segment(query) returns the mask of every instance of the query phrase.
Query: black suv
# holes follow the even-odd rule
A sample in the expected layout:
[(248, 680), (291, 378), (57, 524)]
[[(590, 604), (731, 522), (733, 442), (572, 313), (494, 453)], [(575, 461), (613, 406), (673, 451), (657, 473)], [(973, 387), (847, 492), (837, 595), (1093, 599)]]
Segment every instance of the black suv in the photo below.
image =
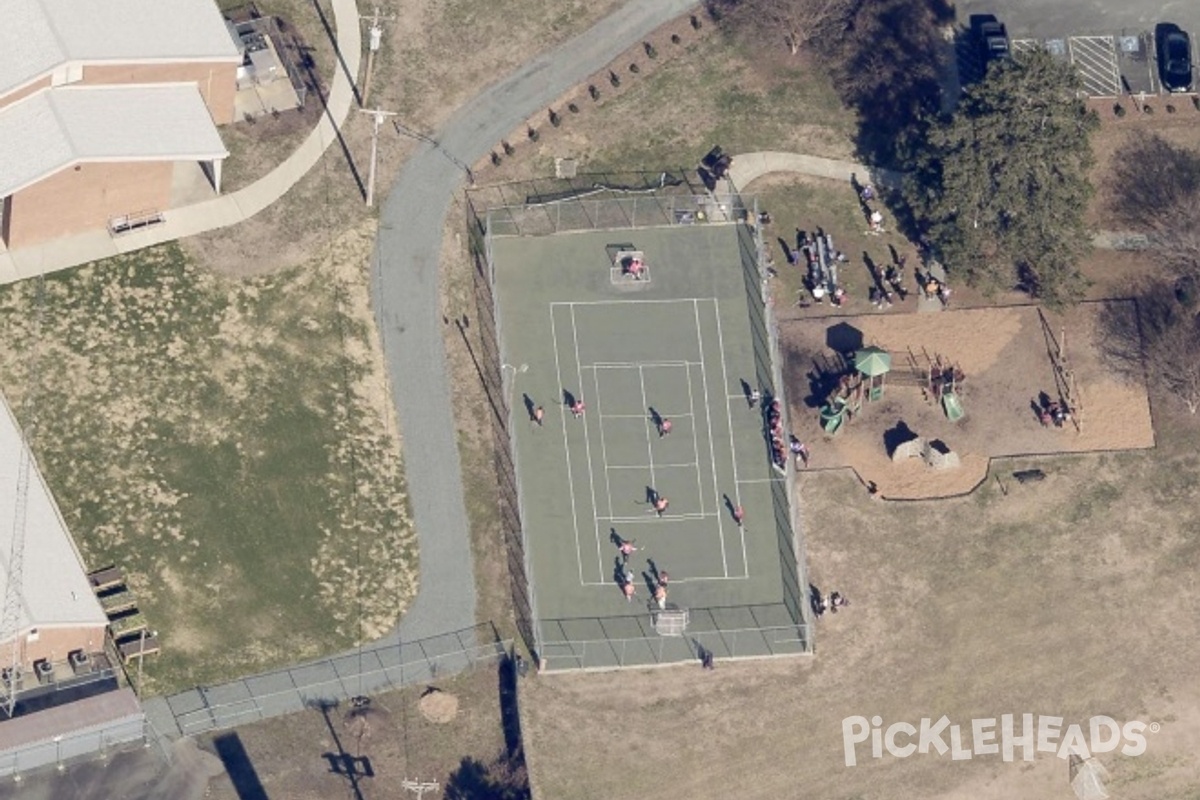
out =
[(1011, 47), (1006, 27), (993, 16), (989, 15), (972, 16), (972, 21), (979, 50), (979, 57), (981, 69), (985, 72), (992, 63), (1011, 59)]
[(1192, 61), (1190, 36), (1176, 25), (1163, 23), (1156, 27), (1156, 42), (1160, 77), (1163, 87), (1170, 92), (1189, 92), (1192, 88)]

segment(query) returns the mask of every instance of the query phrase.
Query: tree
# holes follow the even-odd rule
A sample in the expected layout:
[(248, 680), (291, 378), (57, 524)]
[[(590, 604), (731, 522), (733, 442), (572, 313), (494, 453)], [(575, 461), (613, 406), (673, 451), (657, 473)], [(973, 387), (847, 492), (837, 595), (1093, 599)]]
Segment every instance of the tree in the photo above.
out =
[(1116, 153), (1108, 187), (1111, 196), (1110, 209), (1121, 223), (1148, 234), (1151, 246), (1158, 251), (1161, 262), (1173, 276), (1200, 279), (1200, 234), (1195, 223), (1200, 213), (1200, 154), (1168, 142), (1157, 134), (1141, 134), (1128, 140)]
[(708, 0), (709, 13), (719, 20), (727, 16), (737, 27), (747, 29), (769, 41), (782, 41), (789, 49), (792, 55), (798, 54), (801, 48), (821, 36), (838, 32), (844, 27), (856, 5), (855, 0)]
[(1152, 388), (1182, 400), (1193, 415), (1200, 409), (1200, 319), (1197, 315), (1195, 284), (1187, 278), (1173, 283), (1163, 280), (1145, 283), (1136, 300), (1137, 315), (1132, 314), (1124, 304), (1109, 304), (1099, 318), (1104, 335), (1101, 339), (1102, 351), (1111, 366), (1129, 378), (1140, 381), (1144, 378)]
[(955, 114), (931, 124), (925, 144), (914, 154), (916, 167), (906, 185), (906, 195), (920, 226), (951, 272), (987, 292), (1016, 285), (1052, 304), (1077, 301), (1087, 285), (1076, 265), (1092, 244), (1083, 216), (1093, 192), (1086, 175), (1093, 161), (1090, 137), (1100, 123), (1079, 97), (1080, 80), (1071, 67), (1039, 49), (1010, 62), (993, 65), (984, 80), (967, 90)]

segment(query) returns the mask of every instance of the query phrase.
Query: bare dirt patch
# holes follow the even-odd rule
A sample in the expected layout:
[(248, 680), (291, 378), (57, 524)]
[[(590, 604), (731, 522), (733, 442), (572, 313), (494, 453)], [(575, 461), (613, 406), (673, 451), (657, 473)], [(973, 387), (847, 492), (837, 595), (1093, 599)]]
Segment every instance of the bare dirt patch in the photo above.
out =
[[(1127, 383), (1104, 367), (1097, 345), (1096, 317), (1102, 306), (1087, 304), (1060, 315), (1047, 315), (1050, 335), (1063, 342), (1083, 400), (1078, 416), (1083, 430), (1041, 426), (1029, 403), (1043, 391), (1056, 400), (1058, 396), (1048, 342), (1036, 308), (1025, 306), (798, 321), (785, 323), (780, 330), (791, 415), (797, 436), (810, 443), (812, 469), (851, 467), (864, 482), (875, 481), (884, 497), (902, 499), (959, 495), (971, 490), (986, 478), (988, 460), (995, 456), (1147, 448), (1155, 444), (1145, 386)], [(822, 369), (836, 353), (828, 347), (831, 326), (839, 335), (857, 330), (863, 343), (890, 351), (895, 379), (880, 401), (865, 404), (861, 413), (835, 436), (823, 436), (817, 411), (825, 399), (814, 395), (813, 372)], [(927, 368), (926, 355), (959, 366), (967, 376), (958, 393), (967, 415), (955, 424), (914, 385), (916, 376), (907, 364), (912, 353), (919, 368)], [(889, 458), (901, 425), (925, 439), (940, 439), (962, 457), (962, 467), (944, 470), (928, 469), (919, 458), (896, 463)]]

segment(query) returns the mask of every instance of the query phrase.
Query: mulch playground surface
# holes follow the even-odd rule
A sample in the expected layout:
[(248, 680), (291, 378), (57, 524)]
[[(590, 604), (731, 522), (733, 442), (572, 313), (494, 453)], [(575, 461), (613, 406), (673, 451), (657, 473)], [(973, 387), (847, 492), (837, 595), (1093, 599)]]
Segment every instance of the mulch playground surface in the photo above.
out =
[[(864, 483), (874, 482), (885, 499), (919, 499), (965, 494), (986, 479), (991, 457), (1137, 449), (1155, 446), (1150, 407), (1144, 383), (1123, 379), (1108, 368), (1101, 355), (1098, 319), (1102, 313), (1136, 313), (1132, 303), (1116, 301), (1109, 303), (1085, 303), (1062, 314), (1044, 312), (1045, 326), (1036, 307), (1022, 306), (921, 313), (894, 311), (842, 318), (824, 317), (789, 321), (780, 326), (785, 378), (794, 432), (810, 444), (812, 469), (852, 468)], [(823, 435), (819, 415), (820, 398), (814, 394), (813, 375), (836, 360), (836, 350), (855, 340), (890, 351), (895, 373), (910, 373), (909, 352), (920, 366), (937, 357), (958, 366), (967, 377), (958, 390), (966, 416), (954, 423), (903, 374), (888, 387), (880, 400), (865, 404), (857, 417), (833, 437)], [(1082, 426), (1043, 427), (1029, 403), (1043, 391), (1057, 400), (1055, 376), (1049, 352), (1062, 345), (1083, 403), (1076, 415)], [(939, 439), (960, 456), (961, 466), (947, 470), (930, 469), (919, 457), (894, 463), (888, 454), (901, 426), (924, 439)]]

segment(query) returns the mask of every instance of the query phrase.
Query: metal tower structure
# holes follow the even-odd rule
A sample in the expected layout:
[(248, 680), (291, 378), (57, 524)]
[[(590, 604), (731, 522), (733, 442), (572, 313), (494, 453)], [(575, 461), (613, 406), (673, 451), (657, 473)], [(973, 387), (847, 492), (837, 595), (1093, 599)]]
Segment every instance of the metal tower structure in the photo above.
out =
[(27, 385), (22, 404), (27, 425), (22, 435), (18, 422), (18, 434), (21, 440), (17, 478), (15, 490), (13, 527), (7, 566), (3, 613), (0, 617), (0, 643), (9, 642), (11, 647), (11, 658), (0, 684), (0, 704), (6, 716), (12, 718), (18, 693), (18, 684), (23, 661), (21, 643), (19, 639), (22, 608), (24, 604), (23, 585), (23, 567), (29, 486), (33, 462), (32, 450), (36, 428), (37, 411), (36, 396), (40, 377), (38, 359), (39, 344), (44, 303), (44, 280), (40, 275), (37, 279), (35, 313), (28, 365)]

